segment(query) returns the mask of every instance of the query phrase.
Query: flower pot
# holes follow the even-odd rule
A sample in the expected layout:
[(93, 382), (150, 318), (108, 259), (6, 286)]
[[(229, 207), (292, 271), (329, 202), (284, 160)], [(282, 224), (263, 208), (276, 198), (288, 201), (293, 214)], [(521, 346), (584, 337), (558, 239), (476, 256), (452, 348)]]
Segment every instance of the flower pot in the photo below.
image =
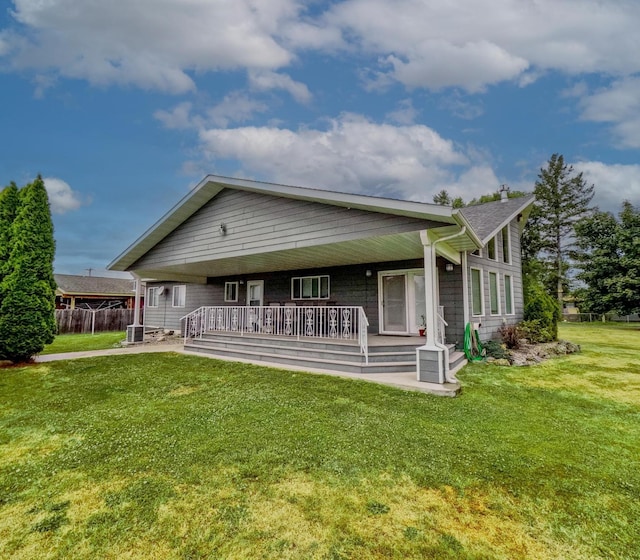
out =
[(419, 335), (421, 336), (425, 336), (426, 329), (424, 328), (420, 328), (419, 331)]

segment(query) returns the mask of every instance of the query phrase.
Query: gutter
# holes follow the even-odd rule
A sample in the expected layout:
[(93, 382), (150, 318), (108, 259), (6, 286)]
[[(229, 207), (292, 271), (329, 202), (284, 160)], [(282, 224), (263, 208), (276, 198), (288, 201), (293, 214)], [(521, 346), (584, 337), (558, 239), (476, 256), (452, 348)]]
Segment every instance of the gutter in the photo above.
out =
[[(451, 383), (460, 383), (454, 376), (449, 376), (449, 348), (435, 339), (434, 345), (438, 348), (443, 350), (444, 356), (444, 362), (443, 366), (444, 372), (444, 381)], [(463, 225), (460, 231), (454, 234), (441, 238), (436, 239), (432, 244), (434, 257), (436, 252), (435, 249), (438, 243), (447, 241), (463, 235), (467, 232), (467, 226)], [(470, 229), (471, 237), (477, 239), (477, 237)], [(464, 284), (464, 278), (466, 275), (466, 270), (463, 270), (463, 286)], [(466, 265), (466, 251), (464, 254), (464, 262)], [(432, 301), (434, 300), (433, 296), (436, 294), (432, 294)], [(436, 264), (433, 262), (432, 267)]]

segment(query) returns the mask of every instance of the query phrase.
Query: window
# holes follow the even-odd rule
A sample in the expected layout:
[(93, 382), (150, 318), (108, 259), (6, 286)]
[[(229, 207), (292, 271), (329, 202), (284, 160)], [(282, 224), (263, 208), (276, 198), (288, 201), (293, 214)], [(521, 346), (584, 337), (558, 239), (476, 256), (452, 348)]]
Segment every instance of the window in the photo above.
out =
[(157, 308), (159, 303), (160, 287), (149, 287), (147, 293), (147, 299), (145, 305), (150, 308)]
[(471, 281), (472, 303), (472, 314), (475, 316), (483, 315), (483, 299), (482, 276), (482, 271), (479, 269), (471, 268)]
[(292, 278), (292, 299), (329, 299), (329, 275), (324, 275), (322, 276), (296, 277)]
[(185, 307), (186, 293), (186, 285), (179, 285), (173, 286), (172, 299), (172, 307)]
[(238, 302), (238, 287), (239, 283), (237, 282), (225, 282), (224, 295), (224, 302)]
[(496, 239), (494, 236), (487, 244), (487, 258), (492, 260), (496, 260)]
[(482, 257), (482, 250), (478, 248), (478, 249), (475, 250), (471, 252), (471, 255), (479, 257)]
[(489, 281), (490, 303), (490, 311), (491, 315), (499, 315), (500, 313), (499, 299), (498, 280), (498, 275), (494, 272), (489, 272)]
[(505, 275), (504, 278), (505, 302), (505, 312), (508, 316), (514, 314), (513, 307), (513, 298), (512, 277), (509, 275)]
[(510, 234), (509, 226), (507, 224), (502, 230), (502, 244), (503, 262), (508, 263), (512, 262), (511, 261)]

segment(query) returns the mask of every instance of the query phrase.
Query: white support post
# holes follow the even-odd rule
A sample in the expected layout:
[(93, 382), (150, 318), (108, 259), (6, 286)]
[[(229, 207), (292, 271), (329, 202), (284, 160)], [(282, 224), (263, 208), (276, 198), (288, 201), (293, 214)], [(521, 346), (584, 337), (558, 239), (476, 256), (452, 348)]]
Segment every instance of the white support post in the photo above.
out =
[(141, 326), (139, 320), (140, 315), (141, 299), (141, 278), (134, 274), (135, 282), (135, 290), (134, 313), (134, 321), (132, 326), (136, 327)]
[(438, 300), (437, 294), (436, 255), (434, 241), (428, 231), (420, 231), (421, 239), (424, 249), (425, 297), (425, 306), (426, 340), (424, 345), (417, 348), (417, 380), (421, 381), (441, 384), (445, 382), (445, 367), (444, 363), (445, 355), (444, 348), (439, 345), (436, 340), (437, 330), (437, 312), (436, 307)]

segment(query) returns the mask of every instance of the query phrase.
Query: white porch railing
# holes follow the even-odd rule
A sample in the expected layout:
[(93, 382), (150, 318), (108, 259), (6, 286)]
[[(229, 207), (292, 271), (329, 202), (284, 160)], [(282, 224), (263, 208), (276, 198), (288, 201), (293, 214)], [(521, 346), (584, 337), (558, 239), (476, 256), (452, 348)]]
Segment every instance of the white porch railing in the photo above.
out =
[(449, 325), (444, 319), (444, 306), (439, 306), (437, 314), (437, 325), (436, 340), (441, 344), (445, 345), (445, 327)]
[(367, 328), (369, 324), (363, 308), (354, 306), (204, 306), (181, 318), (185, 321), (183, 331), (185, 339), (190, 338), (201, 338), (205, 332), (218, 332), (235, 333), (241, 336), (248, 334), (262, 334), (300, 339), (307, 338), (324, 338), (346, 340), (352, 340), (359, 344), (361, 352), (368, 364), (368, 343)]

